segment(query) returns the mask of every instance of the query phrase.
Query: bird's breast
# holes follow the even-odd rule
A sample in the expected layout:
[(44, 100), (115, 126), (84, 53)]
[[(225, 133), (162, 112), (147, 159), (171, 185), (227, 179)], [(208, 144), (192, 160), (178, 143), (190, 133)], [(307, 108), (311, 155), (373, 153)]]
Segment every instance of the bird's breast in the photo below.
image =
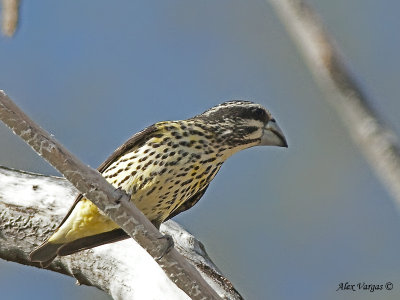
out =
[(151, 221), (156, 220), (163, 221), (177, 208), (192, 196), (203, 189), (213, 178), (219, 169), (222, 163), (220, 158), (216, 156), (209, 146), (194, 137), (186, 138), (180, 133), (166, 132), (162, 138), (155, 137), (139, 148), (122, 156), (107, 169), (102, 175), (115, 186), (121, 188), (130, 194), (133, 202)]

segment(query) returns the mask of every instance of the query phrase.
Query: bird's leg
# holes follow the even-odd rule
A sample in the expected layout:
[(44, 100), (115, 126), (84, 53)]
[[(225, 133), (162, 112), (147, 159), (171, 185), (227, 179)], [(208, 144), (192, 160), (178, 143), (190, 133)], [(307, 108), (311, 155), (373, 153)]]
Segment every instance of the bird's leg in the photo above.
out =
[(174, 242), (172, 236), (167, 234), (166, 234), (162, 236), (157, 239), (164, 239), (165, 241), (165, 242), (164, 246), (160, 249), (161, 255), (155, 259), (157, 260), (157, 261), (161, 259), (167, 254), (171, 251), (174, 246)]

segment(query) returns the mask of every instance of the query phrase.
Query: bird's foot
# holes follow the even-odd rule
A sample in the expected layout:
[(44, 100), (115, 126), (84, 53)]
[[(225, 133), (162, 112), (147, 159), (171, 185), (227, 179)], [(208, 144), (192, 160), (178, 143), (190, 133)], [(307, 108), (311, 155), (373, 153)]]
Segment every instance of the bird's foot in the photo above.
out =
[(174, 242), (172, 236), (167, 234), (160, 237), (157, 239), (161, 239), (165, 240), (165, 244), (163, 246), (160, 251), (161, 253), (161, 255), (155, 259), (157, 260), (157, 261), (161, 259), (167, 254), (171, 251), (174, 246)]

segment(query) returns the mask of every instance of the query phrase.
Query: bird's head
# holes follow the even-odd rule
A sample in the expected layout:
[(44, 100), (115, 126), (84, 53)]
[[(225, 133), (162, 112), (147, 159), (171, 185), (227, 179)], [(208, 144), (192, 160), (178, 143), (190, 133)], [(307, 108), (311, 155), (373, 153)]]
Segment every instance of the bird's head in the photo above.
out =
[(260, 105), (249, 101), (229, 101), (213, 107), (194, 118), (200, 120), (212, 128), (220, 142), (226, 144), (231, 148), (237, 148), (237, 150), (259, 145), (272, 146), (288, 147), (286, 139), (282, 131), (277, 124), (276, 120), (272, 116), (270, 112)]

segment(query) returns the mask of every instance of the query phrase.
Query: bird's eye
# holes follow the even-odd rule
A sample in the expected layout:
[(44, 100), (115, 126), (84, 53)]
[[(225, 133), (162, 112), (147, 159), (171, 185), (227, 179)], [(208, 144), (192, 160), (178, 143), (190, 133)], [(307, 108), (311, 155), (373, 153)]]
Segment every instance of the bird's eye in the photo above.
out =
[(254, 115), (255, 119), (260, 120), (265, 120), (266, 118), (266, 112), (262, 109), (257, 109), (254, 111)]

